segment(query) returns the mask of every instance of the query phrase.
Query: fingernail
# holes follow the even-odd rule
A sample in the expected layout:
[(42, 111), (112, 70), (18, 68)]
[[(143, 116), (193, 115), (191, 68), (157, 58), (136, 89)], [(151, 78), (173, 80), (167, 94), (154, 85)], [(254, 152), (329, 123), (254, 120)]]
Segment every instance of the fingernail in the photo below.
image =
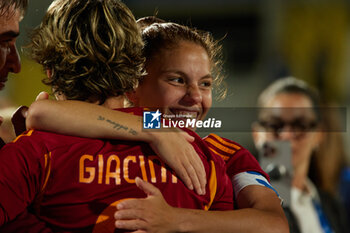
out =
[(115, 221), (115, 227), (118, 228), (122, 228), (122, 223), (121, 225), (120, 221)]
[(117, 204), (116, 208), (117, 206), (117, 209), (122, 209), (124, 207), (122, 203), (118, 203), (120, 204)]

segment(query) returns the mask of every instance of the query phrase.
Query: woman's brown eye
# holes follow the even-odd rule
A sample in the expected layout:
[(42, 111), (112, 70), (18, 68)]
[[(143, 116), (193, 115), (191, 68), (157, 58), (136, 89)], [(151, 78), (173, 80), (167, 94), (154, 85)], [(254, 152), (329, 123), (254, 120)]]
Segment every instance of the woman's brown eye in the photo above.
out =
[(207, 87), (211, 87), (212, 86), (212, 82), (208, 81), (209, 82), (205, 82), (201, 83), (201, 86)]
[(169, 80), (173, 82), (180, 83), (184, 83), (183, 79), (181, 78), (170, 78)]

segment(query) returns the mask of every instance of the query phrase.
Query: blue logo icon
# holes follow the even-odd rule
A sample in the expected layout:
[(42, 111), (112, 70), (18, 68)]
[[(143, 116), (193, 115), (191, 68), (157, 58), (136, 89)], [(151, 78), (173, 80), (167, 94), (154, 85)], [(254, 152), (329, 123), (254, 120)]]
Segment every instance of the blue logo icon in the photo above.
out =
[(157, 111), (144, 111), (143, 114), (143, 128), (146, 129), (160, 129), (161, 124), (160, 119), (161, 114), (158, 109)]

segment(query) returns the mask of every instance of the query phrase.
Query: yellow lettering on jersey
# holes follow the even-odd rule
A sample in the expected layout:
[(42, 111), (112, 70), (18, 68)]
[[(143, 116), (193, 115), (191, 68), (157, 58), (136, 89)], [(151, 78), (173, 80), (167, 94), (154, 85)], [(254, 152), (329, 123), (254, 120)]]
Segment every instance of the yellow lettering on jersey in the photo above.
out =
[(172, 183), (177, 183), (177, 177), (176, 177), (174, 172), (172, 172)]
[(104, 155), (100, 154), (98, 156), (98, 184), (102, 184), (103, 174), (103, 167), (104, 169), (103, 165), (104, 166), (103, 156)]
[[(106, 173), (106, 184), (110, 184), (110, 178), (114, 178), (115, 180), (115, 184), (118, 185), (121, 183), (120, 172), (120, 160), (118, 156), (116, 155), (110, 155), (108, 158), (107, 162)], [(116, 163), (115, 172), (111, 171), (111, 163), (114, 161)]]
[[(149, 156), (149, 158), (148, 156), (149, 160), (153, 162), (155, 159), (156, 160), (161, 164), (161, 181), (162, 183), (166, 183), (167, 176), (166, 173), (167, 170), (166, 170), (164, 162), (163, 162), (158, 158), (160, 157), (154, 156)], [(153, 164), (152, 162), (152, 167), (153, 165)]]
[(142, 155), (139, 156), (141, 171), (142, 175), (142, 179), (145, 181), (148, 181), (147, 176), (145, 165), (144, 156)]
[[(93, 161), (93, 156), (91, 155), (85, 155), (81, 156), (79, 164), (79, 182), (82, 183), (90, 183), (94, 180), (95, 176), (95, 168), (93, 167), (85, 167), (85, 162), (86, 160)], [(85, 173), (87, 173), (89, 174), (88, 177), (85, 177)]]
[(161, 179), (163, 183), (166, 183), (167, 176), (166, 173), (167, 169), (166, 171), (165, 165), (162, 161), (161, 163), (162, 164), (161, 171)]
[(130, 179), (129, 176), (129, 171), (128, 166), (129, 168), (129, 163), (130, 161), (134, 163), (136, 163), (136, 156), (129, 156), (131, 155), (128, 156), (124, 159), (123, 166), (124, 164), (123, 168), (124, 178), (126, 182), (131, 183), (135, 183), (135, 179)]
[[(172, 172), (168, 179), (168, 175), (167, 172), (169, 171), (164, 163), (156, 156), (150, 156), (146, 157), (143, 155), (132, 155), (120, 157), (117, 155), (105, 155), (101, 154), (95, 155), (91, 155), (85, 154), (80, 157), (79, 162), (79, 183), (90, 183), (95, 182), (99, 184), (105, 184), (107, 185), (112, 184), (119, 185), (123, 182), (131, 183), (135, 183), (135, 177), (130, 177), (130, 171), (136, 171), (140, 168), (139, 176), (141, 176), (143, 180), (153, 183), (160, 182), (164, 183), (168, 182), (177, 183), (176, 173)], [(114, 178), (114, 182), (110, 180)]]
[(152, 183), (156, 183), (156, 179), (154, 165), (152, 160), (150, 159), (148, 160), (150, 171), (151, 177), (151, 181)]

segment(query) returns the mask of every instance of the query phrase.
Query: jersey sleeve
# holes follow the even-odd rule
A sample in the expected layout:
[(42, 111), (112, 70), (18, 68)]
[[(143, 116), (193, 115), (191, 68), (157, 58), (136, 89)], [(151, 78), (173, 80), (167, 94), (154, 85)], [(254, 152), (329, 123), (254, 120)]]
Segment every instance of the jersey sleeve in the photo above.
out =
[(226, 164), (228, 176), (232, 179), (236, 175), (243, 172), (250, 171), (259, 173), (265, 177), (269, 182), (269, 177), (262, 169), (260, 165), (253, 155), (246, 149), (237, 143), (233, 141), (219, 136), (215, 134), (210, 134), (203, 139), (207, 144), (210, 149), (213, 153), (222, 157)]
[(31, 139), (32, 135), (25, 134), (20, 136), (15, 141), (4, 146), (0, 151), (0, 210), (0, 225), (12, 220), (29, 206), (40, 193), (42, 185), (44, 181), (45, 167), (45, 160), (42, 159), (41, 152), (35, 147), (35, 143)]
[(234, 189), (235, 197), (237, 200), (238, 195), (241, 190), (247, 186), (252, 185), (264, 186), (274, 191), (278, 197), (280, 197), (278, 193), (264, 176), (257, 172), (252, 171), (248, 171), (246, 172), (242, 172), (238, 174), (234, 175), (235, 176), (231, 179)]

